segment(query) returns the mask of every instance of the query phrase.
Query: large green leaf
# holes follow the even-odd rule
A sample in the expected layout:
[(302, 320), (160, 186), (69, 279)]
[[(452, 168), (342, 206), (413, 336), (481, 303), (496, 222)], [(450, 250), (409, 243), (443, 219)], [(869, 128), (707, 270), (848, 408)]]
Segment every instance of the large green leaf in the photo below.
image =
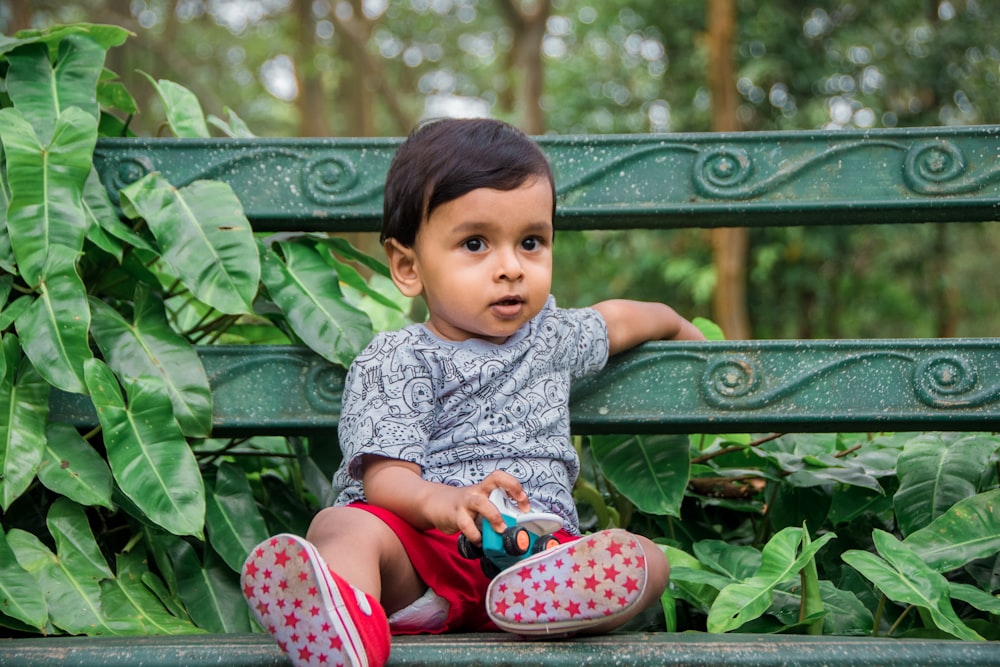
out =
[(183, 540), (175, 539), (170, 541), (169, 555), (174, 567), (180, 595), (191, 617), (199, 627), (215, 633), (246, 632), (252, 631), (246, 604), (236, 576), (210, 549), (206, 551), (204, 564), (200, 562), (192, 547)]
[(979, 481), (993, 454), (1000, 446), (1000, 440), (996, 436), (980, 434), (960, 434), (924, 433), (908, 442), (898, 460), (897, 468), (900, 486), (893, 499), (900, 529), (904, 536), (926, 526), (958, 501), (976, 494)]
[(38, 469), (38, 480), (50, 490), (67, 497), (82, 505), (99, 505), (113, 510), (112, 497), (113, 476), (105, 460), (78, 432), (76, 428), (68, 424), (48, 423), (46, 430), (46, 445), (44, 456)]
[(324, 358), (347, 367), (373, 336), (370, 320), (364, 313), (346, 302), (341, 294), (336, 273), (315, 248), (304, 244), (287, 242), (279, 244), (284, 256), (284, 261), (270, 248), (261, 246), (262, 278), (272, 299), (285, 315), (292, 329), (305, 343)]
[(87, 23), (82, 22), (64, 25), (57, 25), (41, 29), (30, 29), (18, 30), (16, 38), (9, 38), (0, 34), (0, 55), (7, 53), (24, 45), (38, 43), (49, 45), (56, 45), (68, 36), (73, 35), (83, 35), (105, 48), (122, 45), (131, 33), (124, 28), (112, 25)]
[(190, 343), (169, 326), (162, 301), (151, 293), (147, 286), (140, 284), (135, 290), (133, 323), (129, 323), (120, 313), (97, 299), (90, 300), (93, 317), (91, 331), (108, 364), (120, 377), (133, 378), (145, 375), (161, 377), (170, 396), (176, 418), (184, 434), (191, 437), (208, 437), (212, 424), (212, 397), (208, 379), (199, 356)]
[(903, 543), (918, 553), (929, 567), (939, 572), (946, 572), (962, 566), (971, 561), (1000, 553), (1000, 489), (995, 489), (959, 501), (925, 527), (914, 532), (907, 536)]
[(123, 242), (134, 247), (153, 252), (156, 251), (146, 236), (141, 235), (123, 222), (111, 200), (107, 190), (100, 178), (96, 169), (92, 170), (85, 183), (83, 195), (83, 203), (88, 224), (86, 237), (121, 262)]
[(4, 417), (0, 422), (0, 504), (5, 512), (10, 506), (28, 487), (35, 475), (45, 449), (45, 426), (49, 411), (49, 386), (26, 359), (22, 358), (17, 336), (6, 334), (2, 340), (3, 373), (0, 377), (0, 412)]
[(243, 469), (229, 462), (219, 466), (215, 484), (209, 495), (206, 516), (206, 525), (209, 541), (229, 567), (238, 572), (251, 549), (265, 539), (268, 535), (267, 527), (258, 509), (250, 486)]
[(702, 566), (706, 566), (725, 576), (731, 581), (738, 581), (751, 577), (759, 570), (761, 563), (761, 552), (751, 546), (731, 544), (721, 540), (710, 539), (697, 541), (692, 547), (694, 555)]
[(789, 527), (775, 534), (762, 549), (761, 566), (755, 575), (741, 582), (730, 584), (720, 591), (709, 613), (706, 626), (709, 632), (728, 632), (764, 614), (771, 605), (775, 587), (799, 574), (802, 569), (829, 540), (836, 536), (830, 532), (807, 545), (803, 544), (804, 531), (800, 528)]
[(78, 253), (82, 248), (87, 223), (82, 202), (83, 188), (90, 170), (97, 137), (97, 123), (93, 117), (74, 106), (59, 116), (51, 142), (41, 142), (32, 128), (18, 110), (11, 108), (0, 109), (0, 132), (7, 158), (7, 174), (11, 195), (7, 216), (7, 229), (21, 275), (30, 286), (37, 282), (52, 245), (59, 244)]
[(48, 614), (45, 598), (36, 581), (17, 561), (14, 553), (8, 544), (5, 534), (0, 529), (0, 607), (4, 613), (44, 632)]
[(671, 435), (654, 435), (623, 438), (619, 436), (596, 436), (591, 439), (591, 445), (597, 462), (603, 473), (617, 489), (642, 511), (647, 513), (679, 517), (680, 505), (689, 480), (690, 461), (689, 442), (687, 436)]
[(260, 261), (250, 225), (236, 196), (227, 184), (216, 181), (197, 181), (183, 188), (174, 188), (159, 174), (153, 171), (120, 191), (123, 212), (131, 218), (142, 217), (150, 228), (162, 250), (162, 257), (173, 273), (199, 300), (225, 313), (236, 314), (250, 313), (260, 280)]
[(189, 634), (203, 632), (187, 620), (176, 616), (167, 610), (159, 599), (143, 581), (150, 573), (142, 551), (118, 554), (116, 562), (117, 575), (115, 579), (103, 580), (102, 585), (102, 606), (108, 616), (129, 622), (128, 632), (134, 634)]
[(205, 512), (205, 490), (198, 465), (173, 416), (172, 405), (162, 382), (149, 377), (141, 377), (127, 384), (128, 406), (123, 402), (118, 382), (108, 367), (96, 358), (86, 362), (86, 377), (104, 434), (108, 457), (115, 479), (122, 490), (150, 520), (175, 534), (202, 537)]
[(951, 604), (949, 583), (943, 576), (930, 568), (917, 553), (885, 531), (874, 530), (873, 539), (881, 558), (869, 552), (854, 550), (845, 552), (842, 556), (843, 560), (871, 581), (889, 598), (899, 603), (917, 606), (927, 611), (939, 629), (961, 639), (972, 640), (982, 640), (981, 636), (963, 623), (958, 617)]
[(91, 317), (85, 287), (76, 270), (73, 253), (67, 248), (58, 245), (51, 247), (39, 284), (39, 293), (36, 299), (15, 321), (25, 354), (44, 378), (53, 385), (67, 392), (87, 393), (83, 375), (83, 363), (92, 357), (88, 336)]
[(210, 135), (203, 111), (197, 97), (187, 88), (172, 81), (163, 79), (155, 80), (147, 74), (143, 73), (157, 91), (165, 107), (168, 124), (177, 138), (208, 138)]
[(35, 535), (13, 528), (7, 535), (8, 542), (21, 566), (33, 576), (44, 595), (48, 606), (49, 617), (53, 624), (71, 634), (116, 634), (119, 630), (105, 616), (101, 607), (100, 580), (114, 576), (102, 557), (82, 508), (65, 499), (57, 499), (50, 508), (47, 523), (56, 545), (56, 554), (52, 553)]
[(7, 90), (13, 104), (33, 126), (42, 143), (47, 144), (54, 134), (56, 121), (62, 113), (74, 106), (93, 117), (95, 128), (99, 113), (96, 95), (97, 82), (103, 69), (106, 50), (100, 44), (82, 35), (69, 35), (59, 42), (57, 59), (54, 65), (50, 62), (48, 47), (41, 43), (29, 44), (8, 53)]

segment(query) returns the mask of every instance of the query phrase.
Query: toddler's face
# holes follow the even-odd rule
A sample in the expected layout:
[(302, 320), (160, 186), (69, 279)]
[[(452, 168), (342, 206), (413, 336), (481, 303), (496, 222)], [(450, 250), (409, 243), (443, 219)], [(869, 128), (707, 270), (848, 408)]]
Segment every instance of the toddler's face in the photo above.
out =
[(545, 178), (531, 180), (515, 190), (477, 189), (438, 207), (420, 227), (413, 249), (415, 265), (429, 312), (428, 327), (441, 338), (458, 341), (474, 338), (501, 343), (537, 314), (545, 304), (551, 289), (553, 224), (551, 185)]

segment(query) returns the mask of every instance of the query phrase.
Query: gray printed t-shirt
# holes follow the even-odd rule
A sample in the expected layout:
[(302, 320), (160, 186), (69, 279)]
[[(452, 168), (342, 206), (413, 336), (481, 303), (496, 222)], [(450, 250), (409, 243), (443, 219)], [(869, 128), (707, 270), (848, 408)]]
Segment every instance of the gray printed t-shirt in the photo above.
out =
[(579, 472), (579, 461), (570, 440), (568, 401), (571, 381), (602, 369), (608, 358), (608, 336), (603, 317), (594, 309), (559, 309), (551, 295), (541, 312), (501, 345), (475, 339), (459, 342), (443, 341), (421, 323), (378, 335), (356, 359), (347, 374), (338, 433), (345, 460), (333, 477), (338, 506), (365, 499), (360, 479), (362, 455), (372, 454), (419, 464), (424, 479), (454, 486), (466, 486), (478, 483), (494, 470), (504, 470), (520, 480), (530, 498), (565, 519), (567, 531), (578, 533), (578, 517), (570, 490)]

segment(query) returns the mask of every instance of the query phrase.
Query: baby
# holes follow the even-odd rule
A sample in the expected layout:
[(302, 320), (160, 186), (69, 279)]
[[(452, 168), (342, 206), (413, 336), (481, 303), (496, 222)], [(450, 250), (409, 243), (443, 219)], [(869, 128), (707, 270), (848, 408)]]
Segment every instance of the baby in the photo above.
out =
[[(570, 439), (568, 401), (571, 381), (601, 369), (610, 356), (651, 339), (701, 340), (699, 330), (665, 304), (611, 299), (583, 309), (560, 309), (550, 294), (555, 205), (554, 177), (538, 144), (508, 124), (490, 119), (449, 119), (421, 124), (400, 147), (386, 177), (382, 240), (394, 282), (405, 296), (424, 298), (429, 314), (426, 322), (378, 335), (353, 363), (347, 375), (339, 431), (343, 462), (334, 479), (338, 500), (315, 516), (305, 538), (279, 534), (252, 550), (243, 569), (244, 592), (254, 614), (296, 665), (382, 665), (388, 658), (391, 634), (502, 630), (528, 636), (602, 633), (617, 628), (661, 597), (670, 569), (662, 551), (646, 538), (615, 529), (581, 536), (571, 491), (580, 467)], [(506, 523), (488, 496), (498, 488), (522, 511), (541, 508), (562, 518), (563, 528), (554, 534), (559, 544), (515, 564), (490, 579), (477, 562), (459, 554), (458, 536), (479, 545), (485, 524), (502, 533)]]

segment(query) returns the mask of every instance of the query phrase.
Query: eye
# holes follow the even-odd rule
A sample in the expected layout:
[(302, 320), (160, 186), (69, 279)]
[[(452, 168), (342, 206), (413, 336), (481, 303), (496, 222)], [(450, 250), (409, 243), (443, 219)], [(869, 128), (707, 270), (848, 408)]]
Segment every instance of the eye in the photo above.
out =
[(544, 246), (544, 240), (539, 237), (529, 237), (524, 239), (521, 243), (522, 248), (527, 251), (533, 251), (538, 249)]
[(467, 250), (471, 252), (479, 252), (484, 249), (485, 245), (482, 239), (478, 238), (472, 238), (463, 242), (463, 247)]

